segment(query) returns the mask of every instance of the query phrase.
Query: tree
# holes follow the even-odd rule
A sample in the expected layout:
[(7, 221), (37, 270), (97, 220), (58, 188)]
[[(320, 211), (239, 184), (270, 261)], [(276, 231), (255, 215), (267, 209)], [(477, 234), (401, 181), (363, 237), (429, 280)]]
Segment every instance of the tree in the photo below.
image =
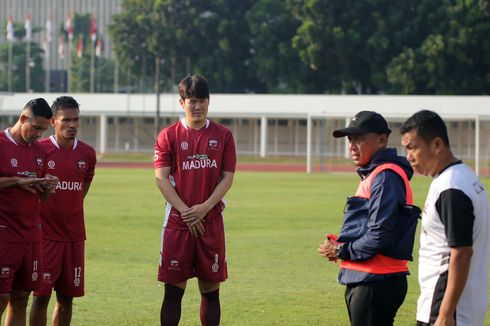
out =
[(258, 0), (246, 14), (246, 21), (250, 31), (250, 53), (251, 51), (250, 67), (255, 73), (258, 79), (266, 86), (267, 92), (280, 93), (296, 93), (308, 91), (307, 78), (309, 71), (308, 66), (302, 62), (297, 52), (292, 45), (292, 39), (301, 23), (298, 19), (293, 16), (284, 1), (280, 0)]

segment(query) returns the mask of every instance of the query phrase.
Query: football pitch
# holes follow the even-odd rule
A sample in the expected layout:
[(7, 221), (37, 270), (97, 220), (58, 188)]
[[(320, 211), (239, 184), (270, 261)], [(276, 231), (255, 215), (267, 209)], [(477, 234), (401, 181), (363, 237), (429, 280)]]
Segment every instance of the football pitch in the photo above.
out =
[[(337, 233), (340, 227), (345, 199), (355, 191), (358, 180), (354, 175), (326, 174), (240, 172), (236, 174), (233, 187), (226, 197), (225, 221), (229, 278), (222, 286), (220, 293), (222, 305), (222, 325), (348, 325), (343, 295), (344, 288), (336, 282), (338, 266), (322, 259), (315, 250), (326, 232)], [(85, 211), (88, 237), (86, 251), (86, 297), (74, 300), (73, 325), (158, 325), (160, 307), (163, 295), (163, 286), (156, 281), (164, 200), (155, 185), (152, 169), (107, 169), (98, 169), (85, 203)], [(416, 258), (410, 265), (409, 287), (406, 299), (397, 316), (395, 325), (415, 325), (416, 300), (418, 295)], [(196, 280), (190, 280), (183, 301), (181, 325), (199, 325), (199, 306), (200, 300)], [(417, 205), (423, 206), (430, 178), (416, 177), (412, 185)], [(489, 189), (490, 180), (484, 179), (485, 186)], [(414, 256), (417, 257), (418, 233)], [(52, 311), (54, 296), (50, 305)]]

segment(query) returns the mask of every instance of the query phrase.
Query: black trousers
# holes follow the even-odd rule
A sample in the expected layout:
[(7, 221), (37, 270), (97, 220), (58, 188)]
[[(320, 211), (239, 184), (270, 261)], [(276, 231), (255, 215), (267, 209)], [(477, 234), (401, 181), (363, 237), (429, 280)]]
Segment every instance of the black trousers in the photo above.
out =
[(353, 285), (347, 285), (345, 293), (345, 298), (350, 321), (352, 326), (389, 326), (393, 325), (396, 313), (403, 302), (407, 292), (407, 281), (406, 276), (394, 276), (380, 282), (364, 283)]

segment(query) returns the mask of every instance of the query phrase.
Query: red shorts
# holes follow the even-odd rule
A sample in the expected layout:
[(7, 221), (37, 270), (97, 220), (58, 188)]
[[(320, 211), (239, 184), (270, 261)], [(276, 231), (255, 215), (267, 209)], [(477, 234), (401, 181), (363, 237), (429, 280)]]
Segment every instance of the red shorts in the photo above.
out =
[(160, 262), (158, 274), (158, 280), (170, 284), (175, 284), (183, 282), (193, 277), (196, 277), (206, 282), (213, 283), (219, 283), (227, 280), (227, 268), (225, 250), (225, 241), (223, 219), (222, 217), (217, 217), (209, 220), (204, 223), (205, 231), (203, 236), (197, 237), (192, 236), (188, 229), (176, 229), (164, 227), (162, 231), (162, 242), (160, 254)]
[(41, 242), (18, 243), (5, 241), (0, 241), (0, 293), (10, 293), (14, 289), (29, 291), (35, 290), (39, 288), (41, 284), (40, 272), (42, 264)]
[(49, 296), (53, 288), (59, 294), (70, 297), (80, 297), (84, 295), (84, 241), (63, 241), (43, 240), (43, 267), (41, 287), (39, 290), (34, 292), (34, 296)]

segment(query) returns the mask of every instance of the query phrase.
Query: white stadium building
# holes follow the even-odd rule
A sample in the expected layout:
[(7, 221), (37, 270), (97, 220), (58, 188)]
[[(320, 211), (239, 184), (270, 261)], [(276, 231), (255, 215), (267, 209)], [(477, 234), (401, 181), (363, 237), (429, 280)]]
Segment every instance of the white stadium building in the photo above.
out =
[[(345, 138), (337, 139), (332, 137), (332, 130), (345, 126), (356, 112), (363, 110), (372, 110), (381, 113), (388, 121), (393, 132), (390, 138), (390, 145), (400, 148), (400, 137), (398, 129), (405, 119), (420, 109), (430, 109), (439, 113), (448, 124), (451, 146), (456, 155), (472, 166), (483, 176), (490, 176), (490, 96), (399, 96), (377, 95), (275, 95), (243, 94), (211, 94), (209, 113), (210, 118), (227, 126), (232, 130), (236, 141), (238, 154), (261, 157), (274, 156), (284, 157), (289, 156), (304, 157), (309, 173), (313, 162), (348, 157), (347, 144)], [(94, 146), (99, 153), (118, 152), (152, 152), (156, 134), (155, 121), (157, 102), (156, 95), (146, 94), (97, 94), (82, 93), (73, 95), (81, 105), (81, 117), (80, 138)], [(51, 93), (0, 93), (0, 128), (6, 128), (14, 123), (24, 105), (32, 98), (43, 97), (50, 103), (61, 94)], [(178, 103), (178, 94), (160, 94), (160, 127), (167, 125), (183, 116), (183, 112)]]

